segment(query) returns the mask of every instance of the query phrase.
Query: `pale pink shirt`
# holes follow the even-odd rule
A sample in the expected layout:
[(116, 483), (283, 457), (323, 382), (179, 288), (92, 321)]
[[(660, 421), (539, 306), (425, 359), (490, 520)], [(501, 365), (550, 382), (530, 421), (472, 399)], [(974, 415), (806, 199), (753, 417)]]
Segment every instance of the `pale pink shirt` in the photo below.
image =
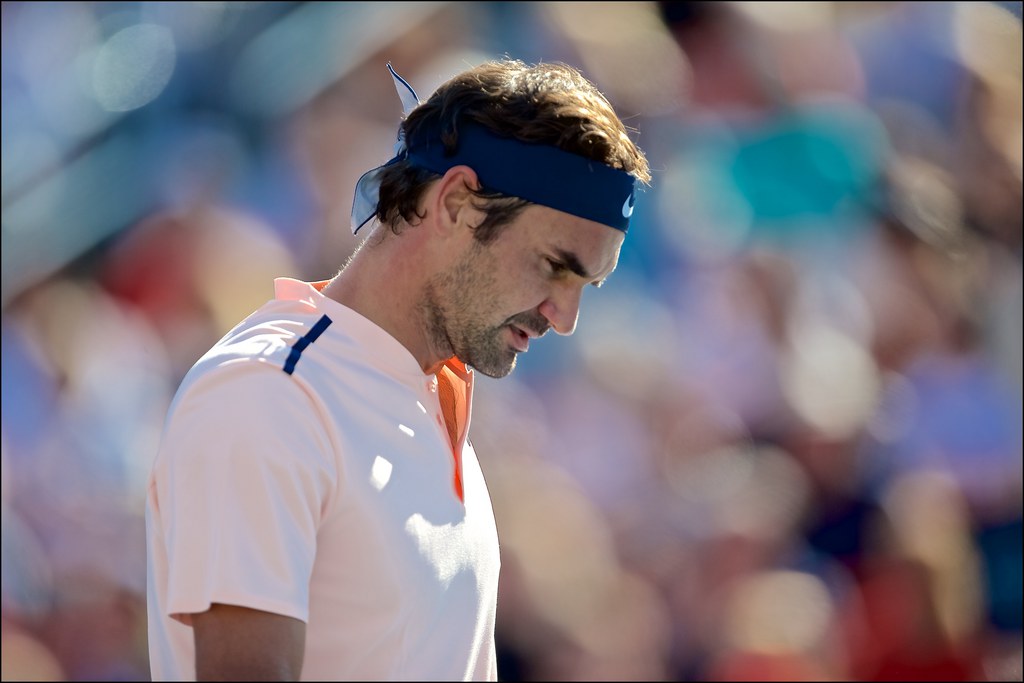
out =
[[(290, 616), (307, 623), (302, 680), (497, 680), (494, 637), (499, 551), (491, 501), (468, 435), (473, 373), (454, 362), (445, 371), (463, 402), (454, 448), (439, 404), (437, 377), (424, 374), (415, 359), (400, 343), (368, 319), (324, 296), (310, 284), (282, 277), (275, 281), (276, 297), (242, 322), (200, 359), (184, 379), (171, 407), (149, 485), (147, 508), (149, 641), (153, 680), (195, 679), (191, 616), (221, 602)], [(295, 345), (326, 316), (331, 320), (315, 340)]]

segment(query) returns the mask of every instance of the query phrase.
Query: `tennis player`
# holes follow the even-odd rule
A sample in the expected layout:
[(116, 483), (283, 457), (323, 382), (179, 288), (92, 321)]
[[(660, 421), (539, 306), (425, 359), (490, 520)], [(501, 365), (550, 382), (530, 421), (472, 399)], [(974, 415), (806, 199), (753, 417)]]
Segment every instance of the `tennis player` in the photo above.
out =
[(475, 372), (505, 377), (534, 340), (550, 329), (567, 336), (575, 329), (583, 287), (600, 283), (614, 270), (628, 226), (638, 182), (650, 182), (648, 163), (605, 98), (578, 71), (564, 65), (503, 60), (486, 63), (453, 77), (421, 104), (408, 84), (391, 71), (406, 109), (392, 159), (359, 179), (351, 227), (369, 234), (347, 264), (328, 282), (276, 279), (275, 296), (221, 339), (186, 375), (171, 405), (149, 486), (147, 507), (149, 642), (153, 680), (497, 680), (494, 628), (500, 551), (489, 495), (469, 435)]

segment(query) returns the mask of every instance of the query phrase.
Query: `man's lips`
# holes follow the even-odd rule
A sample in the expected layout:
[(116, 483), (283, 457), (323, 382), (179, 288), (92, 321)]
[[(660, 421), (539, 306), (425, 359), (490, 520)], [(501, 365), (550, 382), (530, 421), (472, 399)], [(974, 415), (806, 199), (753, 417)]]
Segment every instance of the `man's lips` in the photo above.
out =
[(530, 337), (537, 335), (532, 335), (515, 325), (508, 325), (509, 328), (512, 334), (512, 346), (519, 352), (524, 353), (528, 351)]

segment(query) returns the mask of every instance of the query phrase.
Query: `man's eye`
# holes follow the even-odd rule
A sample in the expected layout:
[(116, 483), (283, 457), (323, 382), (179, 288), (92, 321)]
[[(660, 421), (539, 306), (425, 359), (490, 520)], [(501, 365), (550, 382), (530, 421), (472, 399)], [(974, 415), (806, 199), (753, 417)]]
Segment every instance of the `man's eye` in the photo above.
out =
[(546, 259), (550, 266), (552, 274), (558, 274), (566, 270), (566, 266), (562, 263), (551, 259)]

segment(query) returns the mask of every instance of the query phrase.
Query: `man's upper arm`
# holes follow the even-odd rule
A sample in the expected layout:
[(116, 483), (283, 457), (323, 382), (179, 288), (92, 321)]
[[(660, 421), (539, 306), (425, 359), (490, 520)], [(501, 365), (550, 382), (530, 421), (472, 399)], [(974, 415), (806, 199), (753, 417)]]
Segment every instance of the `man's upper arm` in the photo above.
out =
[(336, 487), (337, 475), (330, 439), (312, 400), (289, 376), (272, 368), (245, 364), (222, 368), (193, 385), (177, 406), (166, 430), (154, 478), (160, 503), (160, 528), (167, 558), (165, 613), (189, 625), (192, 615), (207, 611), (212, 604), (231, 604), (305, 620), (308, 615), (309, 583), (316, 554), (316, 539), (322, 513)]
[(248, 608), (215, 603), (209, 610), (191, 615), (195, 645), (196, 680), (224, 680), (247, 681), (298, 680), (302, 668), (306, 628), (305, 623), (295, 618)]

